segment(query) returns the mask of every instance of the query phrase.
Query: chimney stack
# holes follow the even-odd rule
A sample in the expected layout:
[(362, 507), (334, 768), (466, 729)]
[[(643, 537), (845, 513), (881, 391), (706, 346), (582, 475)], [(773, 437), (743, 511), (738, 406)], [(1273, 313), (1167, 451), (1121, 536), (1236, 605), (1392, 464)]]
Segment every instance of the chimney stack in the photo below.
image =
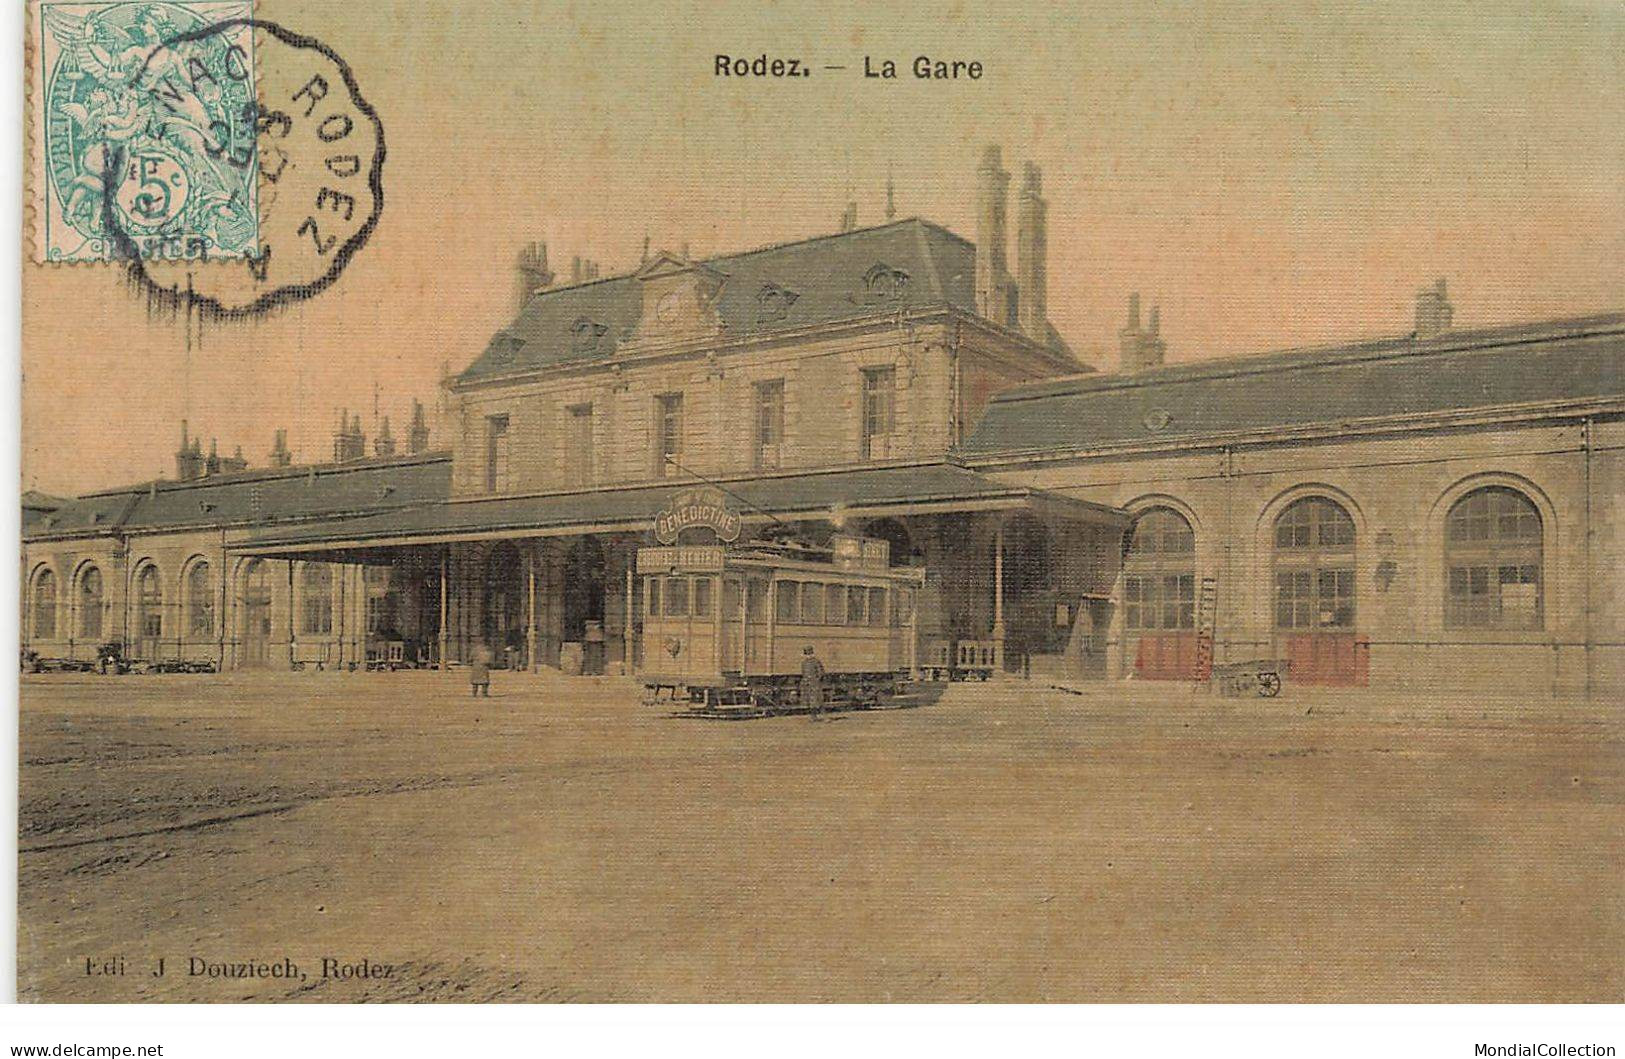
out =
[(977, 215), (976, 264), (976, 298), (978, 314), (1007, 326), (1010, 322), (1010, 281), (1007, 270), (1006, 247), (1006, 227), (1008, 174), (1002, 167), (1000, 147), (988, 145), (977, 173), (976, 211)]
[(176, 476), (178, 481), (189, 481), (202, 477), (205, 471), (205, 463), (199, 438), (189, 438), (188, 422), (183, 419), (181, 425), (181, 439), (179, 448), (175, 454)]
[(287, 429), (277, 429), (274, 434), (274, 442), (273, 447), (269, 454), (269, 463), (272, 468), (287, 468), (291, 463), (292, 456), (287, 444)]
[(388, 457), (394, 455), (396, 446), (395, 441), (391, 434), (388, 415), (382, 417), (380, 431), (374, 442), (374, 450), (376, 455), (380, 457)]
[(349, 415), (347, 409), (343, 409), (339, 418), (339, 426), (334, 436), (333, 455), (333, 462), (342, 463), (365, 458), (365, 439), (361, 426), (359, 413), (352, 419)]
[(1422, 339), (1435, 337), (1450, 329), (1454, 309), (1448, 299), (1446, 279), (1439, 276), (1431, 288), (1425, 288), (1417, 292), (1415, 314), (1415, 337)]
[(1034, 340), (1048, 342), (1049, 334), (1046, 308), (1047, 292), (1046, 258), (1047, 254), (1047, 204), (1042, 197), (1041, 172), (1036, 164), (1028, 161), (1024, 167), (1023, 183), (1018, 200), (1016, 248), (1016, 284), (1019, 295), (1018, 320), (1020, 330)]
[(1140, 294), (1134, 291), (1129, 298), (1127, 326), (1119, 333), (1120, 343), (1120, 369), (1126, 372), (1143, 370), (1161, 365), (1164, 361), (1166, 344), (1160, 337), (1160, 307), (1154, 305), (1150, 311), (1147, 326), (1142, 330), (1140, 314)]
[(546, 242), (530, 242), (519, 251), (517, 262), (518, 309), (523, 309), (532, 295), (552, 284), (554, 277), (548, 268)]
[(408, 453), (417, 454), (427, 451), (429, 443), (430, 433), (426, 421), (424, 407), (421, 402), (413, 400), (413, 413), (407, 441)]

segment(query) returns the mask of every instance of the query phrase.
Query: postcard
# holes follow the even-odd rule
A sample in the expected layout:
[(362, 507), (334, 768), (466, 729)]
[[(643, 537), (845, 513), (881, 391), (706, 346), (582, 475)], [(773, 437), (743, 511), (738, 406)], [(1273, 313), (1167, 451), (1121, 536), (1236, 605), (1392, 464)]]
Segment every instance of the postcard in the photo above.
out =
[(28, 0), (25, 11), (18, 997), (31, 1002), (1620, 1002), (1625, 985), (1621, 859), (1625, 665), (1625, 78), (1618, 7), (1049, 4), (576, 4), (546, 0)]

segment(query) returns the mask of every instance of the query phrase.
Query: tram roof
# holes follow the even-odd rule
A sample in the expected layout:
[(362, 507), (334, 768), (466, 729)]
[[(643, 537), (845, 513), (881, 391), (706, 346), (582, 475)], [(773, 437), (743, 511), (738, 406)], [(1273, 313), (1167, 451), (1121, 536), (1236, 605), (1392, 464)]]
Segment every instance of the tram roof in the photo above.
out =
[[(674, 493), (694, 488), (695, 482), (685, 478), (596, 490), (489, 498), (456, 499), (353, 519), (263, 531), (233, 549), (246, 554), (356, 559), (378, 550), (466, 541), (578, 535), (641, 533), (652, 529), (655, 513)], [(899, 464), (724, 479), (716, 483), (733, 498), (745, 522), (918, 516), (945, 513), (1016, 510), (1115, 527), (1126, 526), (1130, 517), (1121, 510), (994, 478), (949, 462)]]

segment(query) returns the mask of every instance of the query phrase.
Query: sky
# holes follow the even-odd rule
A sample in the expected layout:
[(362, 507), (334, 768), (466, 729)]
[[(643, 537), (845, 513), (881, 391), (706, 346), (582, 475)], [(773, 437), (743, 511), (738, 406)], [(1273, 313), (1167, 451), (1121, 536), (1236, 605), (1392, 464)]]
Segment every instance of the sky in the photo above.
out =
[[(974, 171), (985, 144), (1000, 144), (1008, 170), (1039, 164), (1049, 205), (1049, 314), (1084, 362), (1109, 371), (1130, 291), (1159, 306), (1171, 362), (1409, 331), (1416, 290), (1446, 276), (1459, 325), (1468, 327), (1625, 308), (1625, 7), (1614, 3), (1122, 3), (699, 3), (511, 2), (258, 0), (257, 15), (323, 41), (348, 62), (386, 129), (385, 206), (377, 232), (330, 290), (261, 320), (188, 330), (183, 320), (150, 317), (145, 302), (108, 266), (24, 266), (23, 487), (68, 495), (172, 474), (180, 423), (263, 466), (275, 429), (286, 428), (299, 459), (327, 459), (339, 408), (360, 412), (370, 436), (375, 404), (400, 436), (414, 396), (435, 409), (441, 373), (467, 365), (515, 310), (515, 254), (528, 240), (546, 240), (555, 273), (568, 278), (571, 256), (595, 258), (608, 275), (636, 268), (644, 242), (700, 257), (835, 231), (845, 202), (857, 201), (860, 225), (882, 222), (887, 172), (895, 181), (898, 216), (923, 216), (974, 238)], [(774, 81), (715, 78), (717, 55), (799, 57), (815, 75)], [(905, 69), (916, 55), (982, 62), (979, 81), (916, 82)], [(906, 72), (895, 83), (863, 78), (865, 56)]]

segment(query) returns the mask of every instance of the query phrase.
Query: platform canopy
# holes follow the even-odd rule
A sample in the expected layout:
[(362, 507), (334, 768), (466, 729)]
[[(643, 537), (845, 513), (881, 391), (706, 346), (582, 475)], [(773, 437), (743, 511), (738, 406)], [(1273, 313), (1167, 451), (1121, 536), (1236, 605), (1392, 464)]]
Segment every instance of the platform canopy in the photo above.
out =
[[(708, 484), (684, 476), (622, 487), (534, 495), (449, 500), (344, 520), (333, 520), (264, 532), (235, 545), (232, 550), (245, 555), (363, 561), (394, 549), (472, 541), (649, 532), (656, 513), (674, 494)], [(1026, 510), (1038, 516), (1123, 529), (1131, 519), (1125, 511), (998, 479), (948, 462), (817, 471), (714, 480), (747, 524), (824, 520), (840, 523), (851, 519)]]

